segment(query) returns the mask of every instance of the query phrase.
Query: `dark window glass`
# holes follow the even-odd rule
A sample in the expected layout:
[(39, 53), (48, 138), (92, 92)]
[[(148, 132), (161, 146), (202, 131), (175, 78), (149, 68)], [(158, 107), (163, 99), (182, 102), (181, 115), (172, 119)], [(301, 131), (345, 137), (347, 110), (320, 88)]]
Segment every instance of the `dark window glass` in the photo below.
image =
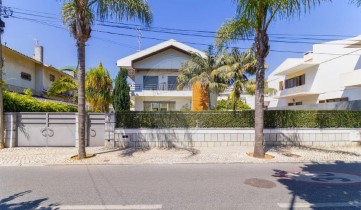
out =
[(49, 76), (49, 80), (53, 82), (54, 80), (55, 82), (55, 76), (51, 74)]
[(159, 80), (158, 76), (143, 76), (143, 86), (144, 90), (157, 90), (158, 84), (158, 78)]
[(31, 74), (25, 73), (26, 72), (21, 72), (21, 78), (25, 80), (31, 81)]
[(168, 76), (168, 90), (176, 90), (178, 84), (177, 81), (177, 76)]
[(305, 74), (303, 74), (303, 75), (292, 78), (285, 80), (285, 87), (286, 89), (295, 87), (300, 86), (305, 84)]

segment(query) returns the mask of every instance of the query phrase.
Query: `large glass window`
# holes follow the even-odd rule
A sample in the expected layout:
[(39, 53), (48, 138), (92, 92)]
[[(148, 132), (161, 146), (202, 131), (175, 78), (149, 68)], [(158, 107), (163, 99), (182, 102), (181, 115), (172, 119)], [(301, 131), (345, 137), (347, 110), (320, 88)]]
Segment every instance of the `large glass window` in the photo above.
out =
[(143, 89), (146, 90), (157, 90), (159, 77), (157, 76), (143, 76)]
[(176, 90), (177, 88), (178, 83), (177, 82), (177, 76), (168, 76), (168, 90)]
[(144, 103), (144, 111), (174, 111), (175, 109), (175, 102), (173, 101), (158, 101), (154, 102), (146, 101)]

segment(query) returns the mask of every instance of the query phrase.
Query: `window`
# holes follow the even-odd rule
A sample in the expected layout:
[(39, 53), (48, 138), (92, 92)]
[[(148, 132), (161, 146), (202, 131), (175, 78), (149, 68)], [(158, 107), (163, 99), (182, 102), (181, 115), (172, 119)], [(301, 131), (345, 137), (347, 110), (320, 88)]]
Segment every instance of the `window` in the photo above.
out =
[(177, 76), (168, 76), (168, 90), (176, 90), (177, 88), (178, 83), (177, 82)]
[(303, 105), (303, 102), (291, 102), (293, 103), (288, 103), (288, 106), (296, 106)]
[(279, 90), (283, 90), (283, 81), (280, 81), (279, 84)]
[(174, 111), (175, 109), (175, 102), (169, 101), (159, 101), (153, 102), (145, 101), (144, 104), (144, 111)]
[(305, 74), (303, 74), (303, 75), (292, 78), (285, 80), (285, 87), (286, 89), (295, 87), (300, 86), (305, 84)]
[(320, 100), (319, 103), (328, 103), (335, 102), (348, 101), (348, 97), (343, 97), (345, 98), (336, 98), (332, 99)]
[(21, 72), (21, 78), (25, 80), (31, 81), (31, 74), (25, 73), (26, 72)]
[(51, 74), (49, 75), (49, 79), (51, 82), (55, 81), (55, 76)]
[(158, 78), (159, 80), (158, 76), (143, 76), (143, 89), (146, 90), (157, 90), (158, 86)]

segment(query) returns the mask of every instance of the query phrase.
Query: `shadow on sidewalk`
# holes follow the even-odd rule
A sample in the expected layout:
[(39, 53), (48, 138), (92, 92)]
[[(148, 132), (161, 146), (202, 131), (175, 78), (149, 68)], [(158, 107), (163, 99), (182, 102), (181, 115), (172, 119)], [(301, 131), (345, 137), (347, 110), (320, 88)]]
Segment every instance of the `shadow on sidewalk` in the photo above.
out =
[[(339, 150), (335, 148), (336, 149), (328, 148), (321, 148), (306, 146), (296, 146), (295, 148), (297, 149), (315, 152), (324, 153), (334, 153), (343, 155), (347, 155), (351, 156), (360, 157), (361, 159), (361, 155), (357, 153), (348, 151)], [(265, 151), (267, 152), (272, 151), (283, 154), (284, 153), (289, 153), (289, 152), (292, 148), (292, 146), (265, 146)]]
[(6, 198), (1, 199), (0, 202), (0, 210), (17, 210), (34, 209), (49, 210), (53, 210), (57, 209), (58, 204), (51, 204), (47, 206), (44, 206), (40, 204), (48, 200), (48, 198), (44, 198), (30, 201), (25, 201), (17, 203), (13, 201), (16, 199), (32, 192), (33, 191), (29, 190), (27, 191), (22, 192), (15, 194), (14, 194)]
[[(144, 153), (149, 151), (153, 148), (147, 147), (142, 147), (138, 148), (128, 148), (123, 150), (119, 150), (121, 151), (120, 156), (125, 157), (132, 157), (135, 153), (142, 152)], [(186, 157), (188, 158), (194, 156), (200, 153), (200, 151), (196, 149), (192, 148), (171, 147), (170, 147), (165, 147), (167, 148), (154, 148), (152, 149), (157, 149), (167, 151), (173, 150), (178, 151), (185, 151), (189, 152), (189, 156)]]
[[(275, 174), (273, 176), (278, 178), (278, 182), (287, 187), (291, 196), (288, 209), (297, 209), (296, 200), (303, 203), (306, 202), (310, 204), (309, 208), (314, 209), (318, 209), (322, 207), (322, 205), (332, 205), (327, 207), (327, 209), (360, 209), (361, 201), (361, 164), (356, 162), (354, 163), (347, 163), (342, 161), (338, 161), (333, 163), (314, 163), (306, 164), (299, 169), (299, 172), (274, 169)], [(336, 206), (339, 205), (343, 205), (348, 204), (347, 206)]]

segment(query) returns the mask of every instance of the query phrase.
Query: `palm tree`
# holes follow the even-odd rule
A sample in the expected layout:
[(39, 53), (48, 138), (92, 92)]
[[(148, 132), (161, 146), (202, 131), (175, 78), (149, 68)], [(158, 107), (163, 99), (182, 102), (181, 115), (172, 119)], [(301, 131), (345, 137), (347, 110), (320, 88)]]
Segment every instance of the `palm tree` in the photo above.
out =
[[(254, 78), (245, 82), (244, 87), (246, 95), (247, 94), (251, 95), (255, 95), (256, 91), (256, 79)], [(277, 92), (277, 90), (273, 88), (268, 87), (268, 83), (265, 79), (264, 84), (264, 94), (267, 96), (272, 96), (276, 94)]]
[[(73, 78), (69, 77), (64, 77), (60, 79), (53, 82), (48, 90), (48, 95), (51, 96), (56, 96), (63, 93), (70, 92), (76, 92), (78, 88), (78, 86), (76, 82)], [(73, 95), (75, 96), (69, 96), (68, 100), (70, 103), (71, 98), (75, 97), (77, 94)]]
[(265, 154), (263, 145), (264, 139), (263, 128), (264, 130), (264, 88), (265, 66), (265, 59), (270, 51), (269, 38), (267, 32), (272, 21), (276, 18), (282, 19), (291, 17), (296, 14), (309, 10), (313, 6), (327, 0), (261, 0), (236, 0), (237, 8), (236, 13), (236, 17), (225, 22), (218, 31), (216, 37), (216, 44), (220, 47), (224, 46), (225, 43), (235, 42), (241, 39), (247, 39), (254, 38), (254, 44), (253, 46), (257, 62), (256, 63), (256, 87), (255, 96), (256, 100), (255, 107), (255, 146), (253, 156), (256, 157), (264, 158)]
[(205, 91), (208, 96), (208, 110), (212, 109), (211, 108), (211, 99), (210, 95), (212, 91), (216, 93), (224, 91), (227, 87), (228, 82), (226, 78), (226, 72), (218, 70), (219, 60), (217, 60), (221, 57), (216, 57), (211, 46), (205, 53), (206, 55), (205, 57), (197, 53), (192, 53), (190, 59), (185, 62), (180, 69), (180, 73), (177, 78), (178, 84), (177, 90), (180, 90), (186, 87), (193, 86), (191, 87), (195, 88), (195, 84), (200, 84), (201, 88)]
[(85, 146), (85, 74), (85, 47), (87, 42), (91, 36), (92, 27), (94, 23), (95, 18), (98, 18), (102, 21), (109, 18), (114, 18), (118, 20), (126, 19), (127, 20), (139, 20), (144, 23), (149, 24), (152, 22), (152, 14), (146, 0), (78, 0), (68, 0), (63, 4), (62, 13), (63, 21), (68, 27), (71, 33), (74, 37), (76, 41), (78, 58), (78, 115), (79, 124), (78, 131), (78, 156), (81, 160), (86, 157)]
[(233, 88), (229, 98), (233, 101), (233, 109), (236, 110), (236, 107), (240, 99), (241, 94), (245, 91), (245, 84), (247, 83), (248, 79), (247, 75), (254, 75), (256, 68), (256, 61), (253, 50), (249, 48), (246, 52), (241, 52), (236, 48), (230, 53), (222, 54), (226, 56), (222, 59), (224, 64), (218, 68), (218, 70), (227, 72), (227, 76), (228, 80), (232, 82)]
[[(1, 149), (5, 148), (5, 144), (4, 127), (4, 115), (3, 111), (4, 107), (3, 100), (3, 86), (5, 82), (3, 80), (3, 68), (4, 62), (3, 58), (2, 45), (2, 35), (4, 31), (4, 26), (5, 26), (4, 22), (3, 22), (0, 17), (0, 149)], [(2, 0), (0, 0), (0, 7), (2, 7)]]
[(361, 7), (361, 0), (350, 0), (350, 3), (355, 4), (358, 6), (356, 7)]
[(109, 106), (112, 101), (111, 95), (112, 85), (112, 80), (110, 76), (108, 70), (104, 69), (102, 63), (100, 63), (98, 67), (99, 68), (93, 68), (89, 70), (86, 74), (85, 85), (85, 91), (87, 100), (93, 112), (109, 112)]
[(73, 78), (77, 80), (78, 69), (74, 67), (70, 66), (67, 66), (62, 68), (61, 67), (60, 71), (65, 72), (71, 72), (72, 75), (70, 75), (74, 77)]

